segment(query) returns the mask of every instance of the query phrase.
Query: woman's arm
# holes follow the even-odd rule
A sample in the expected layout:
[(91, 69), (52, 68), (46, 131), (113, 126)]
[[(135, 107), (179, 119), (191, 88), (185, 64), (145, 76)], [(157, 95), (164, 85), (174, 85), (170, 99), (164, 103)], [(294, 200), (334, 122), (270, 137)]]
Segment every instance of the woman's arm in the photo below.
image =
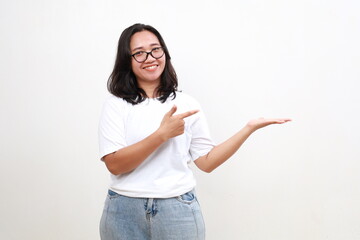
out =
[(224, 142), (214, 147), (208, 154), (198, 158), (195, 162), (196, 166), (200, 169), (206, 172), (210, 173), (219, 166), (232, 156), (241, 146), (252, 133), (259, 129), (272, 124), (282, 124), (292, 120), (288, 119), (268, 119), (261, 118), (252, 120), (247, 123), (247, 125), (234, 135)]
[(126, 173), (131, 171), (137, 167), (152, 153), (165, 142), (170, 138), (175, 137), (184, 133), (184, 118), (188, 117), (198, 112), (198, 110), (194, 110), (190, 111), (180, 114), (174, 115), (178, 107), (173, 106), (169, 112), (165, 114), (159, 128), (153, 133), (144, 139), (139, 142), (129, 146), (123, 148), (113, 153), (107, 155), (103, 157), (103, 159), (108, 169), (112, 174), (116, 175)]

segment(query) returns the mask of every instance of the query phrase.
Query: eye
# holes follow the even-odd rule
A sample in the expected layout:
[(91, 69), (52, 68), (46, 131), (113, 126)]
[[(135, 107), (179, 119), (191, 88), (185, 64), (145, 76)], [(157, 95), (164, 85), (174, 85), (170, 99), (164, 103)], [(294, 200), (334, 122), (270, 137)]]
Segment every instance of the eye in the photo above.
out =
[(140, 56), (144, 54), (144, 51), (140, 51), (133, 54), (135, 56)]
[(159, 47), (155, 47), (157, 48), (154, 48), (153, 47), (152, 52), (157, 52), (161, 51), (161, 48)]

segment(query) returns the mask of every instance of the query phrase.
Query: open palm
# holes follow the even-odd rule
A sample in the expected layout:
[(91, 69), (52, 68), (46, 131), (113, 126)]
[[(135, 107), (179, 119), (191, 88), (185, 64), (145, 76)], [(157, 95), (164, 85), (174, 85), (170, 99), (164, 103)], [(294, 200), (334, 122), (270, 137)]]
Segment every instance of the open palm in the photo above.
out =
[(247, 124), (247, 126), (254, 130), (256, 130), (267, 126), (273, 124), (282, 124), (291, 121), (291, 119), (287, 118), (257, 118), (259, 119), (254, 119), (249, 121)]

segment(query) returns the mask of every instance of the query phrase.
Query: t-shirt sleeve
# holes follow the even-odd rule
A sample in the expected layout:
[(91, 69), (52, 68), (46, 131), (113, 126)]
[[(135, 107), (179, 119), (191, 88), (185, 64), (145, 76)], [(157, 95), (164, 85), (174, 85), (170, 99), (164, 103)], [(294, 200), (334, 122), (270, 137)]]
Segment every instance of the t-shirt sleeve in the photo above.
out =
[(99, 138), (99, 150), (101, 161), (103, 157), (120, 149), (126, 146), (124, 126), (125, 106), (121, 99), (116, 98), (111, 96), (106, 99), (103, 106), (99, 122), (98, 134)]
[(199, 107), (200, 111), (196, 114), (197, 116), (191, 128), (192, 132), (192, 136), (190, 148), (190, 153), (192, 157), (193, 161), (194, 161), (200, 157), (205, 155), (210, 152), (211, 149), (215, 146), (211, 138), (207, 122), (205, 115), (201, 109), (200, 105)]

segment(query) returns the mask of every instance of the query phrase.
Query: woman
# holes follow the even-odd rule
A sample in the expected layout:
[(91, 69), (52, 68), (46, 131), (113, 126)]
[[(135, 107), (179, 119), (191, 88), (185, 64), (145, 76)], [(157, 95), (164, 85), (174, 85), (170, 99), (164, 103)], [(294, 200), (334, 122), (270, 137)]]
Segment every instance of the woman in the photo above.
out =
[(171, 62), (171, 58), (164, 41), (158, 31), (149, 25), (136, 24), (124, 30), (120, 37), (115, 65), (108, 82), (108, 89), (112, 95), (105, 100), (99, 126), (99, 140), (101, 157), (111, 174), (111, 181), (100, 225), (100, 232), (102, 240), (125, 239), (135, 239), (178, 240), (205, 239), (205, 228), (200, 208), (194, 190), (195, 180), (189, 165), (192, 160), (199, 169), (210, 173), (234, 154), (248, 137), (258, 129), (273, 124), (282, 124), (290, 119), (254, 119), (232, 137), (218, 146), (214, 146), (209, 134), (206, 120), (197, 101), (191, 97), (181, 92), (177, 92), (177, 77)]

